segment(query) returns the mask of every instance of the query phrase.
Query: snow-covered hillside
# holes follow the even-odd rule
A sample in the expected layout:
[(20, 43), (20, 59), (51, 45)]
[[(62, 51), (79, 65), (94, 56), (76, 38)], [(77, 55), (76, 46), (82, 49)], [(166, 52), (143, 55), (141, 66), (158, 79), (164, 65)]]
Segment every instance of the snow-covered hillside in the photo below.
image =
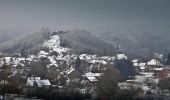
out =
[[(119, 58), (116, 60), (127, 59), (127, 57), (123, 54), (119, 54), (116, 56), (103, 56), (86, 54), (82, 54), (78, 55), (75, 53), (73, 48), (62, 47), (61, 44), (61, 39), (60, 35), (56, 34), (52, 34), (49, 39), (44, 41), (42, 45), (42, 47), (46, 48), (49, 50), (43, 49), (45, 50), (40, 50), (37, 54), (33, 55), (29, 55), (24, 57), (21, 57), (21, 54), (15, 54), (15, 56), (9, 57), (2, 57), (1, 60), (1, 65), (5, 64), (4, 63), (4, 61), (7, 65), (11, 65), (11, 66), (13, 69), (14, 74), (18, 74), (16, 72), (17, 69), (22, 69), (29, 73), (30, 69), (30, 63), (40, 61), (45, 58), (47, 61), (47, 65), (46, 66), (48, 70), (52, 69), (53, 68), (62, 73), (64, 73), (71, 68), (73, 68), (75, 67), (76, 59), (79, 57), (81, 61), (85, 64), (84, 69), (83, 71), (86, 72), (94, 70), (94, 69), (99, 70), (103, 70), (105, 69), (104, 66), (109, 64), (113, 64), (113, 61), (117, 58), (115, 57)], [(124, 56), (119, 56), (122, 55)], [(37, 67), (36, 65), (35, 67)]]
[[(115, 60), (115, 57), (111, 56), (99, 56), (95, 55), (83, 54), (77, 55), (73, 53), (74, 50), (73, 49), (60, 46), (61, 40), (60, 36), (56, 35), (52, 35), (49, 40), (45, 41), (43, 45), (44, 47), (48, 47), (49, 48), (49, 52), (48, 53), (44, 51), (39, 51), (42, 53), (38, 53), (41, 55), (41, 58), (44, 53), (44, 57), (47, 56), (48, 56), (49, 53), (53, 52), (57, 52), (58, 54), (59, 55), (55, 57), (52, 55), (54, 57), (48, 57), (49, 58), (51, 62), (55, 62), (56, 61), (52, 58), (55, 58), (57, 60), (65, 60), (66, 62), (70, 62), (68, 61), (72, 59), (73, 60), (75, 60), (79, 55), (80, 59), (85, 60), (91, 63), (97, 63), (108, 64), (108, 62)], [(38, 56), (40, 57), (39, 54)]]

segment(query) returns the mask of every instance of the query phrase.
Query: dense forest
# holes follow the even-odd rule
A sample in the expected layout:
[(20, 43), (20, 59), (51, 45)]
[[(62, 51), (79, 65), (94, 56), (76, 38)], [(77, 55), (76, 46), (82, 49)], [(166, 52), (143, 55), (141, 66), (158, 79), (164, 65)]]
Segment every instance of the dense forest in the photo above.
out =
[(42, 49), (42, 44), (45, 40), (49, 39), (50, 31), (46, 28), (41, 29), (39, 32), (38, 32), (30, 34), (22, 35), (24, 34), (14, 34), (8, 35), (8, 39), (6, 36), (2, 35), (1, 34), (0, 38), (4, 39), (2, 38), (6, 37), (6, 40), (5, 38), (3, 42), (1, 39), (0, 47), (0, 51), (3, 53), (9, 53), (7, 54), (14, 53), (20, 53), (24, 51), (24, 53), (30, 54), (34, 54), (38, 52), (39, 52), (40, 49)]

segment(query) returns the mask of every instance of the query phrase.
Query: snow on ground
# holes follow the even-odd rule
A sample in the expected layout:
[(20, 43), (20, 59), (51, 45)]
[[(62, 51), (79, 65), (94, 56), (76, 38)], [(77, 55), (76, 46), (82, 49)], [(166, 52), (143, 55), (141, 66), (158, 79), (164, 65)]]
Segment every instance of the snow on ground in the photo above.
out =
[[(49, 40), (44, 42), (44, 47), (47, 47), (52, 51), (50, 52), (54, 51), (58, 53), (59, 54), (58, 57), (62, 57), (66, 55), (68, 53), (70, 53), (68, 52), (72, 49), (68, 48), (65, 48), (60, 46), (60, 37), (57, 35), (52, 35)], [(43, 54), (44, 54), (44, 53), (43, 52)]]
[(44, 46), (52, 49), (59, 46), (60, 44), (60, 37), (56, 35), (52, 35), (54, 36), (51, 36), (49, 40), (44, 42)]
[[(64, 61), (69, 62), (71, 59), (74, 60), (76, 59), (78, 55), (70, 54), (71, 49), (69, 48), (65, 48), (60, 46), (60, 37), (57, 35), (52, 35), (49, 40), (44, 42), (44, 46), (49, 48), (51, 53), (53, 51), (54, 51), (58, 53), (58, 57), (57, 55), (56, 60), (66, 60)], [(99, 57), (96, 55), (81, 54), (80, 56), (79, 56), (81, 60), (85, 60), (89, 62), (90, 63), (100, 63), (106, 65), (104, 64), (108, 64), (108, 61), (111, 61), (115, 60), (115, 57), (109, 56), (105, 56)], [(49, 54), (45, 53), (47, 52), (41, 51), (40, 50), (39, 57), (45, 57)], [(125, 55), (121, 55), (121, 59), (122, 57), (125, 58), (127, 57)], [(50, 60), (51, 61), (52, 61), (51, 57)], [(54, 59), (53, 61), (55, 62)]]

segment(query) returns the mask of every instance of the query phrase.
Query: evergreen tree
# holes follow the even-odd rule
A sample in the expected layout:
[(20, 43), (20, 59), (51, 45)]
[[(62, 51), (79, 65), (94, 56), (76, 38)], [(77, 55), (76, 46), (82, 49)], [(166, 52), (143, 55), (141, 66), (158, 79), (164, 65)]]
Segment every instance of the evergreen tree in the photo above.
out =
[(122, 60), (116, 60), (114, 63), (114, 65), (117, 69), (118, 67), (118, 69), (122, 74), (125, 78), (129, 78), (129, 76), (134, 76), (135, 72), (135, 70), (132, 63), (129, 61), (124, 59)]
[(27, 54), (26, 56), (26, 51), (23, 47), (23, 49), (21, 49), (21, 57), (25, 57), (26, 59)]
[(79, 69), (81, 64), (81, 61), (79, 57), (77, 57), (75, 67), (77, 69)]

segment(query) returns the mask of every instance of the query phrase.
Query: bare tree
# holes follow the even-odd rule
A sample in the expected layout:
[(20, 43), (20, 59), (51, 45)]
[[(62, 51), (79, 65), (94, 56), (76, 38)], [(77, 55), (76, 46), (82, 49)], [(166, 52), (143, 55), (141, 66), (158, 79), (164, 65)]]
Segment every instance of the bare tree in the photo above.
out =
[(117, 71), (116, 73), (115, 70), (111, 67), (109, 67), (109, 68), (105, 70), (104, 74), (100, 79), (98, 84), (97, 85), (96, 92), (100, 99), (105, 100), (110, 100), (114, 98), (115, 98), (116, 90), (117, 90), (117, 86), (118, 76), (116, 75)]

